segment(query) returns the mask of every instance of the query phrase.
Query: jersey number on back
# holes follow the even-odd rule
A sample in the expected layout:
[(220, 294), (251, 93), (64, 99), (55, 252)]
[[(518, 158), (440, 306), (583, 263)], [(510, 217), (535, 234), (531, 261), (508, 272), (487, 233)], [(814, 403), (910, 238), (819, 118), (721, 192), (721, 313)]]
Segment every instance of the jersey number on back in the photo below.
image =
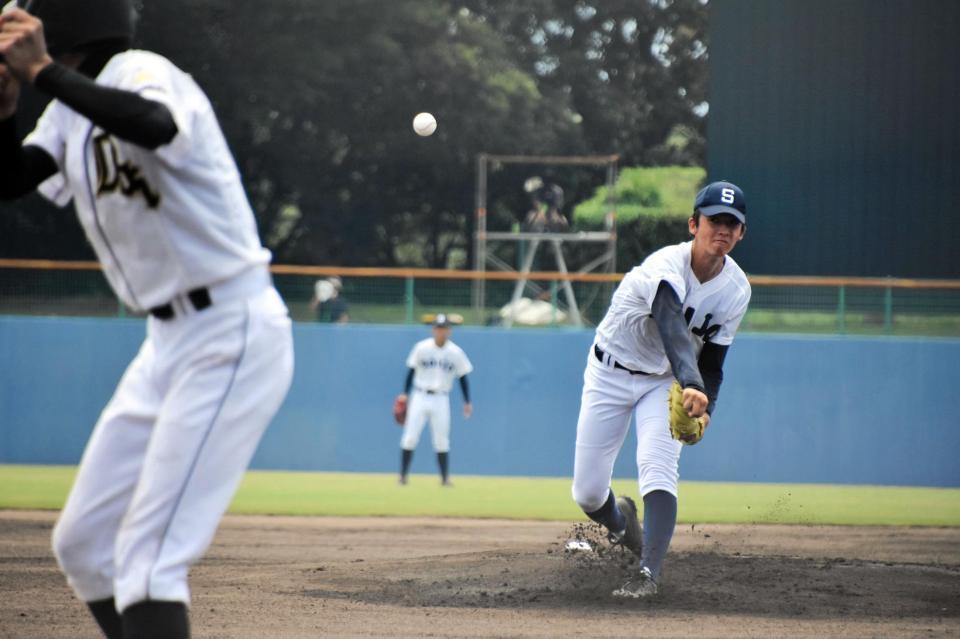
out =
[(117, 145), (107, 133), (100, 133), (94, 137), (93, 142), (97, 171), (97, 195), (118, 191), (128, 197), (133, 197), (139, 194), (143, 196), (149, 208), (157, 208), (160, 202), (160, 195), (153, 190), (142, 175), (140, 169), (127, 161), (122, 161)]
[[(699, 327), (691, 327), (691, 332), (699, 337), (705, 342), (709, 342), (711, 338), (715, 336), (721, 329), (721, 324), (715, 324), (711, 325), (710, 322), (713, 316), (711, 313), (707, 313), (701, 326)], [(689, 306), (684, 313), (685, 320), (689, 326), (695, 314), (695, 309)]]

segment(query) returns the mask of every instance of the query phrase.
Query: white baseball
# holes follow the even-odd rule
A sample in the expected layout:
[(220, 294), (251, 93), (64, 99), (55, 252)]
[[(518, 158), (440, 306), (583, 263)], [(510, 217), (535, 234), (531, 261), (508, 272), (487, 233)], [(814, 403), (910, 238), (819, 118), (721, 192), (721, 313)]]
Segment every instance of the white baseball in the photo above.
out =
[(434, 133), (437, 127), (437, 121), (431, 113), (423, 112), (416, 115), (413, 121), (413, 128), (416, 133), (421, 136), (429, 136)]

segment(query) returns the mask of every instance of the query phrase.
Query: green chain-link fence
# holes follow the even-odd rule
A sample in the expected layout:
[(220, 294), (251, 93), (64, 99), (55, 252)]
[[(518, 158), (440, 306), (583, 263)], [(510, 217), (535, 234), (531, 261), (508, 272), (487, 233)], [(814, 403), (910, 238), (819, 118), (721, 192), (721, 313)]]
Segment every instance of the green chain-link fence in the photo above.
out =
[[(847, 278), (802, 278), (752, 277), (753, 297), (741, 329), (746, 331), (919, 335), (960, 337), (960, 281), (886, 280)], [(497, 325), (503, 323), (503, 309), (511, 300), (516, 284), (515, 275), (487, 273), (483, 308), (475, 308), (473, 291), (479, 276), (471, 272), (408, 270), (275, 267), (274, 279), (296, 322), (317, 322), (315, 282), (333, 275), (339, 276), (351, 323), (420, 323), (426, 314), (441, 312), (461, 314), (468, 325)], [(0, 315), (28, 315), (123, 317), (135, 315), (117, 301), (96, 264), (80, 263), (13, 262), (0, 260)], [(523, 316), (516, 315), (515, 326), (569, 326), (573, 324), (559, 274), (539, 274), (523, 288)], [(601, 319), (617, 282), (617, 276), (574, 277), (571, 286), (585, 326), (594, 326)]]

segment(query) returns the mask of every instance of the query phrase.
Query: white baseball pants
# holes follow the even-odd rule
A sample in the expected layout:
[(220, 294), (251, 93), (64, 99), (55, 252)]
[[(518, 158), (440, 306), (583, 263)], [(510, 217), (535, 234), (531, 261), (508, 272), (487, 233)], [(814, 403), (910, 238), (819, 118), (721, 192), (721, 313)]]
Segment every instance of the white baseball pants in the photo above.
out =
[(52, 536), (56, 558), (78, 597), (86, 602), (114, 597), (118, 611), (144, 599), (189, 602), (188, 569), (206, 550), (266, 427), (279, 408), (291, 384), (293, 365), (291, 325), (286, 307), (264, 271), (265, 286), (257, 286), (257, 292), (232, 302), (217, 302), (201, 312), (188, 312), (168, 321), (148, 318), (146, 339), (100, 417), (82, 457), (76, 480)]
[(449, 395), (445, 393), (428, 394), (422, 391), (415, 390), (411, 396), (400, 444), (402, 449), (411, 451), (416, 449), (421, 435), (427, 421), (429, 421), (432, 437), (433, 448), (437, 453), (450, 452), (450, 406)]
[(600, 508), (607, 499), (614, 464), (629, 429), (631, 416), (635, 417), (637, 436), (636, 458), (640, 497), (654, 490), (663, 490), (677, 496), (679, 460), (682, 444), (670, 436), (667, 405), (668, 391), (673, 379), (672, 374), (656, 375), (633, 375), (624, 370), (616, 369), (607, 357), (603, 363), (597, 359), (591, 346), (585, 371), (580, 411), (577, 429), (572, 497), (586, 513)]

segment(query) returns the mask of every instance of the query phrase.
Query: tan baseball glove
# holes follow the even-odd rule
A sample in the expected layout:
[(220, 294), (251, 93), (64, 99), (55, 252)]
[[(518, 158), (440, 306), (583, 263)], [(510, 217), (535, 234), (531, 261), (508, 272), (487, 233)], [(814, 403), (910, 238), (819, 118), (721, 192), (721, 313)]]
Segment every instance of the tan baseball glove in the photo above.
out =
[(683, 391), (678, 382), (674, 381), (671, 386), (668, 395), (668, 412), (671, 434), (673, 438), (686, 444), (693, 445), (700, 441), (703, 437), (705, 426), (703, 418), (689, 416), (683, 405)]
[(398, 425), (403, 426), (406, 418), (408, 399), (407, 395), (401, 394), (396, 397), (393, 404), (393, 416), (395, 421)]

